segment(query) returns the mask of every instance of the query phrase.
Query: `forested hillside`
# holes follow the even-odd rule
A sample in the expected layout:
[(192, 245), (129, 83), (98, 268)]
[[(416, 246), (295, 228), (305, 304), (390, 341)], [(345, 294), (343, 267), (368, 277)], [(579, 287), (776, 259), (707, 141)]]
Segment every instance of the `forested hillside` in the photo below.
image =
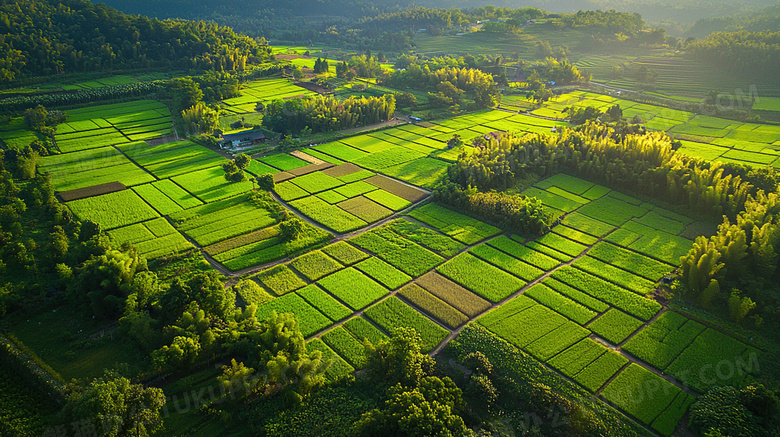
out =
[(754, 32), (775, 30), (780, 28), (780, 5), (776, 5), (758, 11), (754, 11), (721, 17), (715, 17), (699, 20), (692, 27), (687, 34), (697, 38), (703, 38), (715, 32), (727, 32), (743, 30)]
[(780, 32), (756, 32), (740, 31), (738, 32), (720, 32), (710, 35), (707, 39), (695, 41), (688, 45), (687, 50), (689, 55), (721, 68), (748, 75), (754, 78), (772, 81), (777, 80), (777, 72), (780, 66)]
[(219, 26), (213, 23), (178, 21), (161, 21), (140, 16), (131, 16), (108, 7), (81, 0), (65, 0), (58, 2), (42, 0), (23, 0), (14, 2), (4, 2), (0, 7), (0, 82), (8, 82), (21, 77), (63, 73), (105, 71), (159, 67), (182, 69), (213, 69), (229, 71), (242, 71), (246, 64), (254, 62), (267, 56), (266, 49), (248, 37), (236, 34), (231, 28)]

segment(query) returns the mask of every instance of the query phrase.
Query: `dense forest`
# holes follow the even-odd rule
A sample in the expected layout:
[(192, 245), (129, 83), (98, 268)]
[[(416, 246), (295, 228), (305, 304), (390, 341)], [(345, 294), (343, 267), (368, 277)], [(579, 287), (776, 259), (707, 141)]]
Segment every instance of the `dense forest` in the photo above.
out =
[(230, 28), (204, 22), (178, 21), (163, 21), (128, 15), (102, 5), (95, 5), (85, 0), (67, 0), (57, 3), (41, 0), (27, 0), (18, 2), (4, 2), (0, 9), (0, 82), (8, 82), (21, 77), (76, 72), (108, 71), (162, 67), (174, 69), (214, 69), (220, 71), (242, 71), (248, 63), (255, 63), (268, 57), (267, 48), (248, 37), (236, 33)]
[(286, 3), (280, 5), (240, 0), (229, 2), (192, 1), (188, 2), (135, 2), (107, 1), (110, 5), (132, 13), (142, 12), (160, 18), (182, 18), (212, 20), (221, 24), (228, 24), (234, 28), (251, 36), (311, 43), (316, 41), (362, 51), (368, 48), (397, 52), (405, 51), (414, 48), (414, 34), (422, 29), (428, 34), (437, 35), (462, 31), (482, 21), (486, 32), (519, 33), (527, 20), (543, 18), (561, 19), (564, 26), (588, 31), (614, 40), (616, 34), (631, 38), (647, 26), (638, 14), (614, 11), (581, 11), (574, 13), (551, 13), (533, 6), (519, 8), (469, 5), (465, 9), (444, 8), (442, 4), (413, 7), (403, 2), (390, 3), (372, 2), (333, 2), (307, 1)]
[(713, 33), (718, 32), (731, 32), (744, 30), (750, 32), (771, 31), (780, 28), (780, 5), (774, 5), (761, 10), (720, 17), (715, 17), (699, 20), (687, 31), (686, 35), (698, 38), (704, 38)]
[(737, 32), (720, 32), (712, 34), (705, 39), (691, 42), (686, 48), (689, 56), (722, 68), (744, 74), (759, 80), (773, 81), (777, 79), (777, 73), (780, 69), (780, 32), (756, 32), (741, 31)]

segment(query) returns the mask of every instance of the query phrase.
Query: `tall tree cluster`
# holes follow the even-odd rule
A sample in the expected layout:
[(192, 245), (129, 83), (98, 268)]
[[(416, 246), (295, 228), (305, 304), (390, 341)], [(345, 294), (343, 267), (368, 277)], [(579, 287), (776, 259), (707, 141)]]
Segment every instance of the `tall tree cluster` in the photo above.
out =
[(331, 96), (319, 96), (271, 101), (265, 107), (265, 113), (262, 124), (265, 128), (285, 134), (297, 134), (307, 128), (314, 132), (326, 132), (379, 123), (389, 119), (394, 115), (396, 103), (393, 95), (388, 94), (378, 97), (353, 97), (340, 101)]
[(57, 73), (103, 71), (157, 67), (227, 71), (243, 71), (248, 63), (254, 63), (268, 56), (268, 50), (249, 37), (236, 34), (232, 29), (212, 23), (177, 20), (159, 20), (125, 14), (101, 4), (97, 5), (85, 0), (64, 0), (57, 2), (42, 0), (22, 0), (0, 4), (0, 83), (26, 76), (48, 75)]
[(761, 80), (776, 81), (777, 73), (780, 69), (780, 31), (762, 31), (758, 32), (739, 31), (735, 32), (720, 32), (714, 33), (701, 40), (695, 40), (688, 44), (685, 52), (689, 56), (728, 70)]
[(451, 104), (461, 104), (465, 97), (472, 101), (475, 108), (483, 108), (495, 106), (500, 100), (500, 94), (491, 74), (485, 73), (479, 70), (471, 68), (445, 67), (433, 71), (428, 65), (420, 65), (413, 63), (403, 70), (390, 72), (380, 78), (381, 83), (397, 88), (402, 89), (407, 87), (422, 91), (429, 91), (429, 95)]

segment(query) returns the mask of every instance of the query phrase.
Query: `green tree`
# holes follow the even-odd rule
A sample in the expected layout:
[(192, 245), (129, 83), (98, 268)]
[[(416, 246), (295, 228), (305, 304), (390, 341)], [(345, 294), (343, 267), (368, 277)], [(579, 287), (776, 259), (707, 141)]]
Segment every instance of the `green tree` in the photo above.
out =
[(178, 336), (173, 339), (172, 343), (152, 352), (151, 356), (152, 362), (155, 368), (160, 371), (169, 370), (180, 370), (191, 364), (196, 360), (201, 349), (201, 346), (198, 340), (189, 336)]
[(88, 304), (95, 316), (103, 318), (116, 318), (124, 311), (125, 301), (131, 290), (131, 285), (136, 272), (141, 272), (147, 269), (146, 260), (132, 249), (125, 252), (111, 249), (104, 254), (90, 259), (82, 267), (77, 270), (74, 280), (70, 286), (70, 293), (75, 302), (82, 304)]
[(259, 190), (270, 191), (274, 188), (275, 184), (274, 179), (272, 174), (265, 174), (257, 177), (256, 180)]
[(235, 359), (231, 359), (231, 366), (226, 365), (222, 367), (223, 374), (217, 377), (217, 380), (223, 388), (223, 393), (229, 393), (232, 398), (247, 396), (257, 388), (260, 381), (255, 375), (255, 369), (247, 367), (241, 362), (237, 362)]
[(283, 388), (289, 388), (289, 392), (295, 400), (300, 401), (315, 389), (324, 383), (324, 374), (329, 364), (323, 360), (321, 352), (317, 351), (307, 353), (304, 338), (300, 331), (299, 325), (293, 314), (273, 312), (268, 318), (260, 323), (256, 330), (249, 334), (252, 341), (255, 345), (253, 354), (261, 366), (267, 371), (268, 383)]
[(199, 133), (209, 134), (219, 127), (219, 114), (217, 110), (209, 107), (204, 102), (199, 102), (181, 112), (181, 116), (184, 123), (185, 129), (188, 133), (195, 134), (201, 134)]
[(471, 436), (475, 433), (467, 428), (460, 414), (464, 406), (461, 390), (448, 377), (442, 378), (428, 376), (421, 379), (415, 387), (407, 387), (400, 383), (388, 390), (389, 398), (381, 409), (375, 409), (365, 413), (355, 425), (358, 435), (371, 436), (381, 435), (394, 436), (448, 436)]
[(433, 358), (421, 352), (421, 338), (418, 332), (412, 328), (399, 328), (394, 330), (391, 338), (387, 341), (378, 343), (377, 345), (365, 344), (366, 352), (369, 359), (368, 367), (371, 371), (393, 383), (400, 382), (406, 385), (413, 386), (417, 385), (422, 378), (431, 374), (435, 363)]
[(701, 397), (690, 407), (690, 428), (702, 434), (729, 436), (764, 436), (768, 437), (777, 434), (780, 423), (780, 407), (776, 393), (760, 385), (746, 387), (739, 390), (733, 387), (715, 387)]
[(81, 395), (74, 395), (66, 408), (76, 420), (97, 420), (96, 428), (104, 430), (102, 436), (119, 437), (145, 437), (150, 436), (163, 429), (163, 423), (160, 413), (166, 402), (165, 395), (161, 389), (131, 383), (127, 378), (121, 377), (113, 379), (97, 379), (92, 382)]
[(284, 241), (291, 241), (298, 237), (304, 228), (304, 224), (298, 217), (292, 216), (286, 220), (282, 221), (279, 225), (280, 233)]
[(176, 108), (180, 111), (193, 107), (202, 102), (203, 98), (203, 93), (198, 83), (196, 83), (192, 78), (187, 77), (183, 78), (176, 78), (170, 81), (170, 87), (174, 108)]

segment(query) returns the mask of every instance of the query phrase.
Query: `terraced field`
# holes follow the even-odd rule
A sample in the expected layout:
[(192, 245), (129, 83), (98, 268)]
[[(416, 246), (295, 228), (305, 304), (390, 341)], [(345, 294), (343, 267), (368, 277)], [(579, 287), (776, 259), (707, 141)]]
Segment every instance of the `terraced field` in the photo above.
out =
[[(349, 162), (371, 171), (383, 174), (426, 189), (431, 189), (439, 182), (446, 172), (447, 165), (455, 161), (461, 152), (469, 153), (474, 150), (471, 145), (474, 138), (495, 132), (529, 132), (548, 133), (555, 126), (568, 125), (564, 122), (546, 120), (525, 115), (495, 110), (486, 110), (437, 122), (426, 122), (413, 125), (406, 125), (352, 137), (333, 142), (312, 147), (307, 153), (334, 164)], [(447, 144), (455, 135), (459, 136), (463, 144), (457, 147), (451, 148)]]
[(225, 111), (236, 114), (243, 114), (255, 112), (257, 103), (272, 100), (313, 95), (316, 94), (303, 88), (296, 86), (286, 79), (263, 79), (246, 83), (241, 87), (241, 96), (227, 99), (222, 102), (222, 107)]
[(665, 131), (672, 137), (681, 141), (682, 145), (680, 152), (709, 161), (733, 162), (753, 166), (772, 166), (780, 169), (780, 126), (741, 122), (676, 110), (583, 91), (567, 93), (552, 99), (540, 108), (532, 111), (533, 114), (547, 117), (566, 118), (563, 109), (570, 106), (584, 107), (589, 106), (604, 111), (614, 105), (620, 105), (626, 118), (639, 117), (648, 129)]

